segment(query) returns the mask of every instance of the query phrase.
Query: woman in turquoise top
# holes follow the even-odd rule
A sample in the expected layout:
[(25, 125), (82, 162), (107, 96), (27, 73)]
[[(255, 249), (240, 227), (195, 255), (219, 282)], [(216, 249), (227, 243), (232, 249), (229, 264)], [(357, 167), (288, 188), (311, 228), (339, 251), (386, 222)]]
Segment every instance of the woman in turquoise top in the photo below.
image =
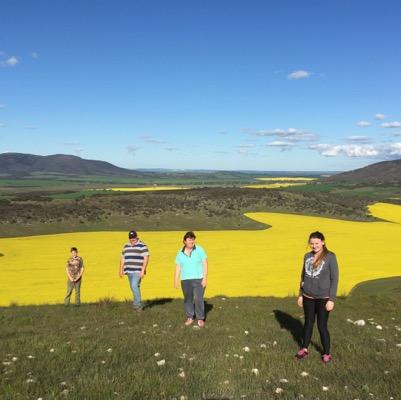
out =
[(186, 315), (185, 325), (190, 326), (194, 321), (194, 317), (196, 317), (198, 326), (204, 328), (205, 322), (204, 292), (207, 284), (208, 264), (207, 255), (201, 246), (195, 244), (196, 235), (192, 232), (188, 232), (184, 235), (183, 242), (184, 246), (178, 252), (175, 260), (176, 266), (174, 280), (174, 287), (178, 289), (178, 282), (181, 277), (181, 286), (184, 297), (184, 307)]

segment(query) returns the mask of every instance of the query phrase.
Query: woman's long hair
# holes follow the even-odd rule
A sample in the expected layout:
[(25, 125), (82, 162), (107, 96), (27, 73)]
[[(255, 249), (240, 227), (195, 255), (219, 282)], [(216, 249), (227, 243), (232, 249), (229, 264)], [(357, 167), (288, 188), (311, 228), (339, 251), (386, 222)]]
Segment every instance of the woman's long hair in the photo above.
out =
[[(318, 258), (314, 261), (313, 266), (315, 268), (317, 268), (324, 259), (329, 252), (330, 252), (326, 246), (324, 243), (322, 251)], [(317, 231), (310, 234), (308, 242), (309, 243), (311, 239), (320, 239), (321, 241), (325, 241), (325, 237), (324, 236), (321, 232)]]

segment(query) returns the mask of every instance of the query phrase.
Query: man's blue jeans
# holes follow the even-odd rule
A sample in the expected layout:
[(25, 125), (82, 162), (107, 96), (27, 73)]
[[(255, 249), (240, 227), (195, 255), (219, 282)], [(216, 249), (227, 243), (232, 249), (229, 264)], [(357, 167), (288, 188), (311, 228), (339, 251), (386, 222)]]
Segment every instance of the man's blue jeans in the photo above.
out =
[(134, 309), (135, 308), (142, 308), (141, 298), (140, 285), (141, 281), (140, 272), (138, 271), (139, 272), (127, 273), (127, 275), (132, 292), (134, 297), (133, 302)]

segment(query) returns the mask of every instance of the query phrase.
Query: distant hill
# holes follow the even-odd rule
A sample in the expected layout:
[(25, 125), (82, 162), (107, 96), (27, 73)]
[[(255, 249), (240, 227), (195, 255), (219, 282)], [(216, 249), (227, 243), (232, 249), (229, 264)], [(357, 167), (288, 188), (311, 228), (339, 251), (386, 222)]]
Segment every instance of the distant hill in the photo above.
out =
[(29, 154), (15, 153), (4, 153), (0, 155), (0, 174), (12, 176), (28, 176), (33, 173), (72, 175), (86, 176), (89, 175), (114, 176), (131, 176), (135, 173), (134, 171), (118, 167), (110, 163), (102, 161), (85, 159), (72, 155), (57, 154), (46, 156), (41, 156)]
[(386, 161), (375, 163), (362, 168), (338, 174), (322, 179), (325, 182), (352, 183), (381, 184), (401, 184), (401, 159), (398, 160)]

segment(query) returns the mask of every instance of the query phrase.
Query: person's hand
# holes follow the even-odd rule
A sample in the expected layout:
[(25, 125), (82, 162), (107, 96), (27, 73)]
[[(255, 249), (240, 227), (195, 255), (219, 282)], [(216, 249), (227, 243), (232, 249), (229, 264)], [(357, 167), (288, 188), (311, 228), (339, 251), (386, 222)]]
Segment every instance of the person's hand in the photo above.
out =
[(175, 281), (174, 284), (174, 288), (177, 289), (179, 288), (178, 281)]
[(331, 311), (334, 309), (334, 302), (332, 301), (328, 301), (326, 304), (326, 310), (330, 312)]
[(207, 278), (203, 278), (201, 283), (203, 288), (205, 288), (207, 285)]
[(119, 273), (119, 277), (122, 278), (124, 274), (123, 273), (121, 270)]
[(303, 296), (299, 296), (297, 300), (297, 303), (299, 307), (303, 307)]
[(146, 273), (145, 271), (141, 271), (140, 273), (140, 277), (141, 279), (144, 278), (144, 277)]

